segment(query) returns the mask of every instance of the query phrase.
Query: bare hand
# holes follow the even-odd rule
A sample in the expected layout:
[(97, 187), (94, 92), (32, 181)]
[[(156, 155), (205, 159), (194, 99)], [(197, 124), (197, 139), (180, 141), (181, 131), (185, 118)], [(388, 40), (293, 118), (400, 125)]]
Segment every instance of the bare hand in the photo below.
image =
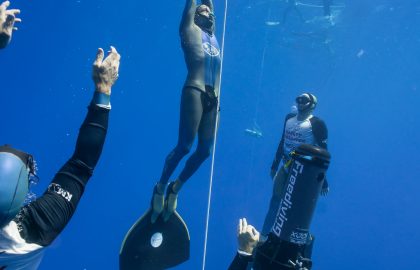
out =
[(321, 190), (321, 196), (325, 196), (328, 195), (329, 191), (329, 187), (324, 188), (324, 186)]
[(119, 77), (118, 70), (119, 72), (120, 58), (121, 58), (119, 54), (114, 47), (111, 46), (109, 53), (108, 51), (108, 55), (104, 60), (104, 52), (102, 48), (99, 48), (96, 57), (95, 61), (93, 64), (93, 80), (95, 84), (96, 91), (109, 95), (111, 94), (111, 88), (118, 78)]
[(6, 1), (0, 4), (0, 48), (3, 48), (7, 46), (11, 39), (14, 29), (16, 32), (17, 28), (18, 27), (14, 27), (16, 22), (21, 22), (21, 19), (16, 17), (16, 16), (21, 13), (19, 9), (7, 9), (10, 5), (10, 1)]
[(257, 245), (259, 241), (260, 235), (260, 234), (252, 225), (248, 225), (246, 220), (247, 219), (243, 218), (239, 220), (237, 234), (239, 249), (241, 251), (248, 252), (246, 253), (252, 254), (253, 250)]
[(325, 177), (323, 184), (320, 194), (322, 195), (320, 196), (324, 196), (328, 195), (329, 191), (329, 185), (327, 180)]

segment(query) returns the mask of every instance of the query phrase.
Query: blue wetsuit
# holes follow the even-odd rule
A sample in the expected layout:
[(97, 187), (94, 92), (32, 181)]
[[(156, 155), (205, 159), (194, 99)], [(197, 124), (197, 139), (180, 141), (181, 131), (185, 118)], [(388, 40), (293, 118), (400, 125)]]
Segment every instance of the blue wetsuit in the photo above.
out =
[[(213, 143), (216, 126), (217, 112), (220, 81), (221, 60), (220, 56), (221, 52), (216, 38), (214, 34), (214, 28), (210, 31), (202, 29), (195, 24), (196, 0), (186, 0), (186, 4), (180, 26), (180, 31), (181, 43), (188, 72), (186, 80), (182, 92), (180, 114), (179, 134), (177, 146), (167, 156), (159, 183), (166, 184), (182, 158), (189, 153), (195, 138), (198, 132), (198, 143), (196, 151), (189, 157), (184, 168), (177, 179), (184, 182), (191, 177), (210, 154)], [(207, 5), (213, 13), (213, 4), (211, 0), (202, 0), (202, 4)]]

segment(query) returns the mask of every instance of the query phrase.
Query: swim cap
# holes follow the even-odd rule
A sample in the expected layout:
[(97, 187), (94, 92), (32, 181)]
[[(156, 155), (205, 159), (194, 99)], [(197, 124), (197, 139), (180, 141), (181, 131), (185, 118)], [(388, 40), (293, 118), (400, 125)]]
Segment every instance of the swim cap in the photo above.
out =
[(22, 207), (29, 189), (29, 180), (31, 175), (35, 175), (35, 163), (31, 155), (28, 154), (15, 149), (6, 145), (4, 146), (0, 146), (0, 229), (6, 225), (16, 216), (20, 209)]
[(299, 112), (305, 112), (309, 110), (314, 110), (317, 104), (317, 99), (314, 94), (308, 93), (304, 93), (297, 97), (295, 101), (296, 101), (297, 107)]

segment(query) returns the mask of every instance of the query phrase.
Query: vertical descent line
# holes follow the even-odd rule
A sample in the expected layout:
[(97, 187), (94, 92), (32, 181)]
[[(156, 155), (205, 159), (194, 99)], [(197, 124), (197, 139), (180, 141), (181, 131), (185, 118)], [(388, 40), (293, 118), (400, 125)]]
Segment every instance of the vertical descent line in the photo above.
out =
[(219, 112), (221, 96), (222, 84), (222, 78), (224, 62), (224, 52), (225, 42), (226, 24), (227, 16), (228, 0), (225, 0), (225, 8), (222, 39), (221, 56), (221, 68), (219, 78), (219, 82), (220, 86), (219, 91), (219, 101), (217, 105), (217, 110), (216, 121), (215, 123), (216, 127), (214, 133), (214, 141), (213, 145), (212, 154), (211, 170), (209, 188), (207, 208), (206, 219), (205, 236), (203, 256), (202, 266), (202, 270), (205, 270), (206, 260), (207, 249), (208, 235), (209, 222), (210, 214), (211, 201), (212, 191), (213, 178), (214, 174), (215, 154), (216, 150), (217, 134), (219, 118)]

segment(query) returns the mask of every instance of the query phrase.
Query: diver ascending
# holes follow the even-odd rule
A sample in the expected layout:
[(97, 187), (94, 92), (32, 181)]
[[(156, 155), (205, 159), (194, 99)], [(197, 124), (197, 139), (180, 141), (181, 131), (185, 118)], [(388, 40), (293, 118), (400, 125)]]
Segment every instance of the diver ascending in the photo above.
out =
[[(221, 59), (219, 46), (214, 33), (215, 25), (215, 20), (213, 4), (211, 0), (202, 0), (202, 5), (196, 6), (196, 0), (187, 0), (179, 29), (181, 42), (188, 73), (182, 92), (180, 111), (179, 136), (177, 145), (167, 156), (160, 180), (154, 187), (152, 202), (153, 213), (151, 219), (153, 224), (162, 212), (164, 220), (168, 220), (171, 214), (176, 210), (177, 202), (177, 195), (183, 185), (196, 171), (205, 160), (209, 157), (214, 140), (217, 117)], [(185, 166), (176, 180), (170, 183), (167, 189), (165, 203), (164, 193), (170, 177), (183, 157), (189, 153), (198, 132), (198, 143), (197, 148), (187, 161)]]
[[(285, 187), (286, 178), (288, 173), (291, 159), (290, 155), (299, 145), (304, 144), (316, 145), (327, 150), (327, 141), (328, 133), (326, 125), (320, 118), (313, 116), (313, 112), (317, 104), (317, 99), (312, 93), (304, 93), (296, 98), (297, 114), (291, 113), (286, 116), (283, 133), (274, 159), (271, 167), (270, 176), (274, 179), (273, 194), (270, 203), (269, 210), (266, 216), (261, 234), (266, 235), (270, 232), (274, 222), (278, 206), (281, 200), (281, 195)], [(329, 190), (328, 183), (325, 179), (321, 193), (322, 195), (326, 195)], [(281, 163), (281, 170), (277, 169)]]

